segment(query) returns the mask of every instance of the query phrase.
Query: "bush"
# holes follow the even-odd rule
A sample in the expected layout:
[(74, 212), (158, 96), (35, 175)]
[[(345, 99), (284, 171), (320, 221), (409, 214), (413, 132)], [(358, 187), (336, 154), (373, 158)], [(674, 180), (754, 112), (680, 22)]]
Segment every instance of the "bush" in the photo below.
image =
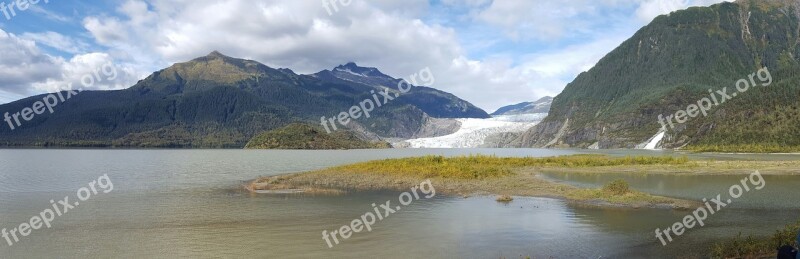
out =
[(711, 256), (713, 258), (748, 258), (773, 257), (777, 251), (778, 248), (785, 245), (789, 245), (797, 247), (796, 239), (797, 235), (800, 230), (800, 221), (797, 224), (789, 225), (782, 229), (778, 230), (771, 237), (756, 237), (752, 236), (743, 237), (741, 233), (732, 239), (717, 243), (713, 246)]
[(605, 185), (602, 189), (605, 192), (614, 195), (624, 195), (630, 192), (630, 187), (628, 183), (626, 181), (621, 179), (617, 179)]

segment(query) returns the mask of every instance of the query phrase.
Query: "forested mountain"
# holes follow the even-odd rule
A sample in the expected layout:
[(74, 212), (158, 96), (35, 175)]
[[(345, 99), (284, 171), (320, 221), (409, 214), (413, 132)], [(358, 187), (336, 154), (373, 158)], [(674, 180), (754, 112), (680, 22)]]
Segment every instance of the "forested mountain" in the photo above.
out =
[(521, 146), (582, 147), (597, 146), (601, 148), (633, 147), (654, 135), (662, 128), (657, 117), (672, 115), (710, 96), (709, 88), (715, 93), (727, 87), (728, 94), (736, 92), (736, 82), (741, 79), (762, 83), (757, 76), (753, 81), (750, 75), (766, 67), (773, 80), (768, 87), (756, 86), (710, 109), (707, 116), (698, 116), (667, 130), (662, 146), (670, 148), (684, 147), (697, 150), (764, 151), (800, 150), (800, 68), (800, 0), (741, 0), (733, 3), (726, 2), (708, 7), (695, 7), (658, 17), (599, 61), (592, 69), (579, 75), (554, 101), (549, 115), (545, 120), (518, 139)]
[[(233, 58), (214, 52), (207, 56), (178, 64), (154, 73), (128, 89), (112, 91), (83, 91), (57, 106), (53, 114), (46, 112), (12, 130), (6, 125), (0, 128), (0, 146), (120, 146), (143, 147), (242, 147), (256, 134), (297, 122), (319, 124), (321, 117), (333, 117), (366, 99), (372, 99), (371, 90), (384, 89), (373, 85), (345, 80), (335, 76), (322, 78), (318, 75), (299, 75), (288, 69), (274, 69), (254, 61)], [(406, 96), (401, 97), (373, 110), (370, 117), (351, 121), (347, 126), (372, 137), (408, 137), (419, 131), (426, 118), (440, 116), (467, 117), (487, 117), (485, 112), (452, 95), (430, 88), (416, 92), (417, 87)], [(17, 113), (47, 95), (38, 95), (0, 106), (0, 113)], [(418, 95), (428, 103), (412, 99), (411, 95)], [(387, 80), (392, 78), (381, 74)]]

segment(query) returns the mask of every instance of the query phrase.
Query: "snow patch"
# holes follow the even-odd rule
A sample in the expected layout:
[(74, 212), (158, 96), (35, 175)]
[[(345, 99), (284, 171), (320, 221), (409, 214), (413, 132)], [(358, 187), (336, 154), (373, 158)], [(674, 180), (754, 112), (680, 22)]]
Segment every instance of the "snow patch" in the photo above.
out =
[(336, 71), (345, 72), (356, 76), (363, 77), (368, 77), (366, 75), (354, 72), (348, 68), (347, 69), (343, 69), (337, 68)]

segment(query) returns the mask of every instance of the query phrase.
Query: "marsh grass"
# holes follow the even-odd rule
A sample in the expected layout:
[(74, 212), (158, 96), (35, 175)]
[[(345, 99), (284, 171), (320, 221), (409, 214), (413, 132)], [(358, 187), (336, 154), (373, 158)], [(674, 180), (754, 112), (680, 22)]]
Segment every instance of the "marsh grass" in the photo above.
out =
[(687, 158), (663, 157), (614, 157), (598, 155), (581, 155), (541, 158), (509, 158), (481, 155), (455, 157), (431, 156), (380, 160), (341, 166), (309, 172), (261, 178), (251, 183), (249, 189), (256, 190), (304, 189), (315, 188), (354, 191), (383, 190), (404, 190), (426, 179), (432, 180), (439, 193), (466, 196), (477, 194), (500, 194), (520, 196), (560, 197), (589, 204), (612, 204), (618, 206), (640, 207), (647, 206), (670, 206), (678, 208), (692, 207), (695, 202), (655, 196), (630, 190), (627, 183), (623, 181), (617, 181), (602, 189), (582, 189), (564, 184), (551, 182), (535, 176), (540, 168), (589, 168), (593, 170), (615, 166), (660, 165), (681, 165), (689, 163)]
[(567, 199), (582, 201), (588, 201), (595, 200), (604, 201), (616, 204), (635, 204), (639, 203), (662, 204), (670, 203), (672, 200), (668, 198), (651, 195), (647, 193), (637, 191), (630, 189), (629, 184), (623, 180), (619, 179), (611, 182), (598, 189), (580, 189), (570, 192), (566, 195)]
[(776, 231), (772, 236), (759, 238), (752, 236), (743, 237), (741, 233), (732, 239), (717, 243), (713, 247), (711, 257), (716, 258), (774, 258), (777, 253), (778, 248), (785, 245), (790, 245), (798, 248), (796, 240), (800, 226), (800, 222), (790, 225), (782, 229)]
[(501, 195), (496, 198), (497, 203), (498, 202), (505, 203), (511, 203), (509, 202), (513, 201), (513, 197), (509, 195)]
[(399, 176), (406, 176), (426, 178), (465, 179), (487, 179), (503, 177), (513, 175), (514, 169), (529, 167), (589, 167), (635, 165), (680, 165), (688, 163), (688, 158), (684, 157), (677, 158), (673, 157), (651, 157), (645, 156), (616, 158), (600, 155), (579, 155), (539, 158), (529, 157), (521, 158), (480, 155), (472, 156), (449, 157), (437, 156), (429, 156), (409, 158), (379, 160), (331, 168), (331, 171), (359, 173), (378, 173)]

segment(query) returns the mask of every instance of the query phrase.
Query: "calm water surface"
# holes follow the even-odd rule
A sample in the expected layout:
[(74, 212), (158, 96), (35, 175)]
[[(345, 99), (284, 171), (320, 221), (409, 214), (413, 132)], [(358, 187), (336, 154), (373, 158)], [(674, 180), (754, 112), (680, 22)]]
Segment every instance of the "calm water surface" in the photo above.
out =
[[(245, 181), (261, 176), (303, 171), (368, 160), (436, 154), (446, 155), (493, 154), (500, 156), (555, 156), (588, 151), (520, 149), (398, 149), (394, 150), (314, 151), (174, 150), (0, 150), (0, 228), (14, 228), (51, 206), (49, 201), (69, 196), (74, 202), (77, 190), (106, 173), (115, 185), (112, 192), (95, 196), (54, 220), (52, 229), (39, 229), (10, 247), (0, 238), (0, 258), (172, 258), (176, 257), (229, 258), (517, 258), (521, 255), (542, 258), (621, 258), (654, 257), (706, 254), (709, 243), (741, 232), (767, 234), (777, 228), (800, 218), (799, 192), (800, 177), (766, 177), (767, 187), (756, 193), (748, 193), (729, 208), (711, 217), (706, 227), (690, 231), (668, 246), (662, 247), (652, 234), (656, 227), (664, 228), (681, 219), (688, 212), (648, 209), (608, 209), (586, 208), (567, 204), (560, 200), (541, 198), (519, 198), (508, 205), (499, 204), (491, 197), (462, 198), (440, 196), (416, 201), (375, 225), (372, 232), (357, 233), (333, 248), (328, 248), (321, 234), (322, 230), (334, 230), (372, 209), (371, 204), (397, 200), (398, 193), (362, 193), (337, 197), (293, 195), (251, 195), (240, 188)], [(542, 177), (580, 186), (597, 186), (617, 178), (627, 178), (634, 188), (667, 196), (698, 199), (716, 194), (738, 181), (737, 177), (669, 176), (634, 177), (625, 175), (593, 176), (577, 174), (548, 174)], [(758, 156), (714, 155), (713, 159), (799, 159), (793, 155)], [(602, 152), (614, 155), (673, 153), (613, 150)]]

